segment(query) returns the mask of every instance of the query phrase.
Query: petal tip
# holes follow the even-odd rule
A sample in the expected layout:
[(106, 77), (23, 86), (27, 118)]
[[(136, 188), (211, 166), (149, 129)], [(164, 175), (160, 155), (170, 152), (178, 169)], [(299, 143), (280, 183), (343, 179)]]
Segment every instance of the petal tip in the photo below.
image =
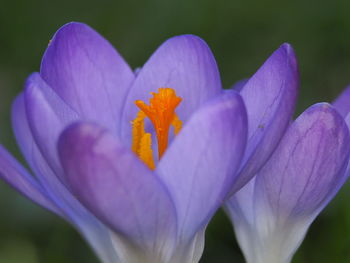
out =
[(174, 48), (178, 48), (180, 49), (184, 46), (190, 47), (197, 51), (198, 52), (209, 52), (209, 54), (212, 54), (211, 50), (209, 46), (206, 42), (206, 41), (201, 38), (198, 36), (191, 34), (182, 34), (184, 35), (180, 35), (172, 37), (166, 40), (161, 46), (165, 46), (170, 45), (174, 47)]
[(327, 102), (320, 102), (315, 104), (314, 104), (311, 106), (305, 111), (307, 114), (311, 114), (317, 112), (326, 112), (324, 113), (331, 112), (336, 112), (333, 106)]
[(27, 78), (25, 82), (25, 89), (26, 89), (30, 87), (39, 80), (41, 79), (40, 74), (38, 72), (34, 72), (30, 74)]
[(102, 129), (96, 129), (96, 125), (90, 123), (75, 122), (71, 124), (60, 134), (58, 142), (64, 141), (64, 138), (71, 137), (75, 137), (75, 135), (79, 137), (91, 137), (91, 136), (95, 137), (96, 135), (96, 133), (100, 133)]
[(67, 23), (60, 27), (56, 32), (53, 38), (54, 38), (62, 33), (65, 33), (66, 31), (79, 30), (94, 30), (91, 27), (86, 24), (85, 23), (72, 21), (72, 22)]
[(25, 83), (25, 87), (23, 93), (25, 97), (25, 98), (32, 97), (35, 93), (37, 90), (38, 85), (41, 86), (43, 81), (39, 73), (35, 72), (28, 77)]
[(310, 118), (317, 118), (319, 123), (323, 123), (326, 127), (336, 130), (340, 132), (344, 135), (345, 141), (349, 141), (350, 140), (349, 135), (349, 130), (344, 119), (341, 114), (337, 111), (337, 109), (330, 104), (326, 102), (322, 102), (313, 105), (308, 108), (303, 114), (310, 116)]
[(296, 71), (298, 67), (297, 58), (294, 49), (291, 44), (287, 43), (283, 43), (279, 48), (278, 50), (284, 51), (282, 52), (284, 53), (283, 55), (295, 69)]
[(44, 66), (46, 57), (51, 53), (50, 50), (55, 50), (57, 45), (59, 46), (63, 44), (61, 43), (68, 42), (73, 42), (71, 41), (75, 39), (75, 41), (81, 39), (82, 35), (86, 35), (91, 37), (92, 36), (97, 37), (95, 36), (100, 36), (99, 35), (95, 30), (86, 24), (79, 22), (70, 22), (66, 24), (65, 24), (58, 29), (50, 40), (47, 48), (43, 56), (41, 63), (41, 68), (40, 72), (42, 73), (42, 70)]
[(206, 42), (201, 38), (200, 37), (193, 34), (184, 34), (182, 35), (178, 35), (170, 38), (165, 41), (165, 43), (169, 41), (174, 41), (172, 40), (181, 41), (192, 41), (204, 43)]

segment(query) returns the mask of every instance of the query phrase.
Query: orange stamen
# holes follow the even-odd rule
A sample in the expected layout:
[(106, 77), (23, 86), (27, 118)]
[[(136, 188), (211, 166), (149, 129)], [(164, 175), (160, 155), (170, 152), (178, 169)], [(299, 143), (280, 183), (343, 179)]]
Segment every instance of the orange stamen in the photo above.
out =
[(134, 153), (138, 155), (143, 162), (151, 169), (153, 170), (155, 167), (153, 157), (153, 152), (151, 146), (152, 143), (151, 134), (145, 132), (144, 123), (144, 119), (146, 116), (144, 112), (140, 111), (139, 111), (136, 118), (132, 121), (132, 139), (133, 137), (132, 145), (132, 149)]
[(163, 155), (168, 145), (168, 138), (170, 125), (174, 126), (174, 132), (176, 136), (181, 129), (182, 125), (181, 121), (175, 113), (176, 108), (182, 100), (180, 97), (177, 97), (175, 91), (170, 88), (159, 88), (158, 93), (151, 92), (153, 96), (150, 100), (150, 105), (145, 104), (142, 100), (138, 100), (134, 102), (140, 109), (138, 115), (132, 123), (133, 127), (133, 141), (132, 148), (135, 153), (145, 162), (144, 158), (149, 159), (149, 154), (153, 154), (147, 151), (147, 157), (144, 156), (141, 158), (140, 151), (141, 147), (143, 150), (146, 148), (151, 146), (151, 138), (150, 133), (147, 140), (147, 147), (143, 144), (142, 139), (145, 135), (144, 126), (144, 118), (147, 116), (151, 121), (155, 129), (158, 143), (158, 158), (160, 159)]

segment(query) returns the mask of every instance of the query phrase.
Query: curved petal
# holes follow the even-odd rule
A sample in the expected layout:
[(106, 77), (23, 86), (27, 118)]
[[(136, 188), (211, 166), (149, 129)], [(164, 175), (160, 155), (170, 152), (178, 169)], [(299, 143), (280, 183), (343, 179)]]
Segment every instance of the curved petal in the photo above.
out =
[(182, 99), (181, 103), (177, 109), (177, 113), (182, 121), (186, 121), (195, 110), (208, 100), (220, 94), (221, 90), (221, 84), (219, 72), (214, 57), (206, 43), (198, 37), (190, 35), (184, 35), (171, 38), (159, 47), (139, 72), (135, 81), (127, 97), (124, 108), (122, 122), (123, 120), (122, 135), (124, 137), (129, 138), (131, 133), (130, 121), (134, 119), (139, 110), (134, 103), (137, 99), (148, 103), (150, 96), (150, 92), (157, 92), (159, 88), (164, 87), (173, 88)]
[(338, 111), (343, 117), (346, 117), (350, 111), (350, 85), (343, 90), (343, 91), (335, 100), (332, 104)]
[[(57, 178), (56, 172), (61, 169), (56, 165), (51, 165), (47, 162), (54, 159), (56, 149), (51, 149), (51, 152), (46, 151), (44, 155), (42, 153), (33, 137), (28, 121), (27, 114), (25, 110), (25, 101), (24, 95), (22, 92), (16, 99), (13, 104), (12, 111), (12, 124), (15, 136), (22, 153), (42, 186), (50, 196), (56, 200), (61, 209), (71, 218), (71, 214), (79, 214), (76, 205), (76, 201), (73, 197)], [(49, 124), (42, 127), (40, 121), (38, 127), (41, 128), (42, 132), (48, 131), (53, 127)], [(49, 139), (43, 142), (42, 145), (52, 147), (53, 142)], [(56, 171), (53, 170), (51, 166), (56, 166)], [(70, 207), (74, 207), (73, 211)]]
[(294, 111), (299, 82), (299, 76), (296, 58), (293, 50), (291, 46), (287, 44), (283, 44), (279, 49), (275, 51), (259, 70), (249, 79), (240, 92), (246, 105), (248, 117), (248, 141), (244, 159), (240, 171), (239, 180), (232, 192), (234, 193), (247, 183), (263, 165), (276, 147), (280, 139), (283, 135), (291, 120)]
[(60, 28), (55, 34), (46, 51), (42, 61), (40, 73), (42, 77), (55, 92), (84, 119), (95, 121), (108, 128), (114, 131), (119, 131), (120, 117), (122, 106), (129, 87), (134, 79), (134, 74), (130, 68), (123, 59), (110, 44), (110, 43), (87, 25), (80, 23), (69, 23)]
[(2, 145), (0, 145), (0, 178), (7, 182), (10, 185), (25, 196), (33, 201), (38, 204), (56, 214), (62, 216), (60, 209), (54, 204), (45, 191), (27, 171), (12, 157)]
[[(226, 207), (234, 224), (238, 240), (248, 261), (254, 262), (258, 258), (266, 262), (289, 262), (292, 256), (302, 241), (309, 226), (318, 214), (334, 196), (345, 181), (348, 176), (344, 173), (348, 162), (350, 147), (350, 138), (348, 129), (342, 117), (336, 110), (326, 103), (320, 103), (309, 108), (292, 124), (269, 160), (252, 181), (238, 192), (236, 197), (229, 200)], [(244, 198), (249, 193), (252, 198)], [(240, 210), (244, 211), (243, 216)]]
[[(20, 117), (16, 123), (15, 130), (24, 129), (26, 125), (24, 123), (29, 123), (29, 129), (26, 133), (31, 133), (39, 149), (45, 160), (58, 177), (62, 175), (62, 169), (58, 158), (56, 145), (60, 133), (71, 123), (78, 119), (78, 114), (71, 109), (42, 79), (38, 73), (34, 73), (27, 79), (26, 88), (24, 93), (26, 122), (20, 123)], [(26, 136), (18, 136), (20, 144), (23, 144), (30, 141)]]
[[(256, 182), (259, 186), (266, 189), (267, 197), (272, 208), (279, 213), (287, 213), (291, 216), (296, 216), (307, 213), (313, 213), (324, 207), (329, 200), (339, 189), (346, 179), (344, 171), (349, 155), (350, 146), (349, 131), (343, 119), (330, 105), (324, 103), (322, 104), (317, 104), (310, 108), (300, 117), (295, 121), (269, 161), (260, 172)], [(281, 175), (276, 178), (276, 174)]]
[[(34, 139), (28, 123), (27, 116), (25, 110), (24, 94), (22, 92), (16, 99), (13, 104), (12, 113), (12, 120), (13, 128), (18, 143), (25, 158), (39, 180), (42, 187), (55, 201), (56, 205), (62, 210), (62, 216), (73, 224), (90, 244), (96, 253), (103, 262), (110, 263), (118, 262), (113, 245), (111, 241), (108, 228), (101, 223), (82, 206), (62, 184), (58, 179), (55, 173), (48, 164), (46, 160), (41, 153)], [(11, 176), (10, 179), (15, 180), (16, 176)], [(52, 140), (46, 143), (53, 144)]]
[(78, 123), (69, 127), (61, 136), (58, 145), (60, 158), (65, 171), (65, 178), (72, 191), (83, 204), (99, 218), (117, 232), (125, 236), (135, 244), (146, 247), (149, 252), (155, 249), (155, 253), (165, 253), (156, 250), (165, 247), (165, 243), (175, 241), (176, 216), (173, 204), (164, 187), (154, 174), (114, 137), (101, 128), (91, 124)]
[(185, 239), (190, 238), (201, 228), (206, 225), (215, 211), (219, 208), (236, 179), (236, 171), (240, 164), (246, 146), (247, 126), (246, 111), (242, 100), (238, 93), (225, 93), (196, 112), (173, 142), (160, 161), (156, 171), (167, 186), (174, 201), (178, 215), (178, 225), (180, 237)]

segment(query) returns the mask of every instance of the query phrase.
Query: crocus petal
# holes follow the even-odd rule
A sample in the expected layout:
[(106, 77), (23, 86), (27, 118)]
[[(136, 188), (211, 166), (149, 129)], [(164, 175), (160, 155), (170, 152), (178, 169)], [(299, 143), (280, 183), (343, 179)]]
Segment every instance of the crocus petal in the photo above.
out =
[(39, 151), (32, 135), (31, 131), (29, 127), (27, 116), (25, 111), (25, 107), (24, 94), (20, 93), (13, 102), (12, 107), (12, 112), (11, 116), (12, 122), (12, 126), (17, 143), (22, 153), (29, 165), (32, 171), (36, 174), (39, 172), (36, 161), (42, 162), (46, 162), (46, 160), (38, 158), (35, 158), (35, 156), (40, 156), (40, 154), (34, 154)]
[(58, 30), (49, 45), (45, 53), (42, 61), (40, 73), (42, 77), (67, 104), (80, 114), (82, 118), (95, 121), (106, 127), (115, 131), (120, 123), (120, 118), (121, 108), (125, 99), (126, 94), (130, 85), (134, 79), (134, 74), (123, 59), (110, 44), (110, 43), (87, 25), (80, 23), (69, 23)]
[(76, 227), (94, 251), (100, 260), (104, 263), (122, 263), (113, 243), (111, 239), (111, 234), (113, 231), (101, 223), (97, 223), (96, 221), (90, 222), (88, 220), (84, 221), (86, 222), (82, 221), (75, 225)]
[(250, 79), (243, 79), (238, 81), (232, 85), (231, 89), (235, 90), (236, 92), (240, 92), (248, 81)]
[[(67, 126), (78, 119), (78, 114), (71, 109), (42, 79), (38, 73), (33, 73), (27, 80), (25, 92), (24, 94), (26, 114), (30, 128), (30, 130), (41, 153), (45, 158), (51, 169), (55, 172), (57, 176), (61, 176), (62, 172), (61, 165), (58, 159), (56, 145), (59, 135), (63, 130)], [(24, 123), (17, 126), (23, 127)], [(23, 141), (29, 141), (26, 137)]]
[(175, 233), (176, 218), (173, 204), (162, 184), (152, 172), (128, 149), (123, 146), (119, 141), (106, 131), (99, 127), (91, 124), (78, 123), (68, 128), (61, 136), (58, 145), (60, 158), (65, 171), (65, 179), (73, 192), (82, 203), (104, 222), (132, 242), (145, 248), (149, 251), (156, 250), (160, 247), (167, 247), (165, 238), (174, 237), (171, 241), (175, 241)]
[(19, 164), (7, 151), (4, 147), (0, 145), (0, 178), (6, 181), (10, 185), (27, 197), (38, 204), (51, 211), (58, 215), (62, 215), (61, 211), (56, 206), (48, 196), (43, 188), (36, 181), (26, 170), (26, 169)]
[(243, 163), (240, 170), (239, 180), (232, 191), (233, 194), (249, 181), (261, 167), (272, 153), (291, 120), (294, 111), (299, 82), (298, 69), (295, 55), (291, 46), (287, 44), (283, 44), (279, 49), (275, 51), (259, 70), (249, 79), (240, 92), (246, 105), (248, 117), (248, 142)]
[(134, 119), (139, 109), (133, 104), (137, 100), (142, 100), (147, 103), (151, 97), (150, 92), (157, 92), (160, 87), (168, 87), (174, 89), (177, 95), (181, 97), (182, 101), (177, 109), (177, 113), (182, 121), (186, 121), (194, 111), (200, 107), (201, 105), (221, 92), (221, 82), (217, 66), (214, 57), (206, 43), (198, 37), (190, 35), (184, 35), (171, 38), (161, 45), (142, 68), (138, 74), (136, 79), (127, 97), (123, 113), (123, 135), (129, 137), (131, 130), (130, 125), (130, 121)]
[(160, 161), (156, 172), (167, 186), (175, 203), (178, 219), (179, 235), (183, 238), (191, 238), (198, 230), (206, 225), (213, 214), (221, 205), (228, 191), (235, 181), (235, 174), (242, 158), (246, 144), (247, 124), (246, 111), (242, 100), (238, 93), (225, 93), (196, 112), (173, 142)]
[[(60, 210), (62, 217), (71, 222), (91, 245), (98, 256), (106, 263), (113, 263), (117, 262), (114, 248), (110, 238), (109, 230), (84, 208), (71, 194), (62, 184), (55, 173), (51, 168), (41, 153), (34, 139), (29, 125), (25, 108), (24, 94), (22, 92), (16, 99), (13, 104), (12, 111), (12, 122), (15, 135), (23, 155), (31, 167), (40, 183), (40, 188), (45, 190), (47, 194), (53, 199)], [(11, 176), (10, 179), (15, 180), (16, 176)], [(49, 145), (54, 142), (48, 141)], [(28, 180), (35, 180), (31, 178)], [(34, 201), (39, 202), (35, 199)]]
[[(67, 213), (71, 219), (71, 213), (78, 213), (79, 209), (71, 209), (69, 204), (67, 208), (66, 202), (73, 198), (69, 192), (65, 188), (58, 179), (55, 173), (48, 163), (41, 152), (36, 142), (33, 137), (29, 124), (25, 108), (24, 94), (22, 92), (16, 99), (13, 104), (12, 111), (12, 123), (15, 136), (23, 155), (29, 164), (43, 188), (57, 201), (57, 205), (63, 210), (66, 215)], [(52, 141), (47, 141), (47, 144), (52, 144)], [(44, 126), (46, 131), (48, 127)], [(72, 204), (75, 202), (67, 202)]]
[[(254, 181), (250, 182), (248, 188), (244, 187), (235, 195), (239, 197), (233, 200), (236, 202), (228, 202), (227, 209), (234, 223), (239, 242), (249, 262), (288, 262), (301, 242), (309, 226), (314, 219), (333, 197), (348, 177), (344, 172), (349, 158), (350, 144), (349, 130), (341, 115), (327, 103), (320, 103), (309, 108), (292, 124), (269, 160), (256, 176)], [(243, 213), (245, 217), (241, 217), (242, 213), (237, 213), (237, 199), (239, 203), (240, 210), (249, 209)], [(244, 199), (248, 191), (253, 198)]]
[[(266, 188), (269, 200), (272, 207), (282, 212), (281, 209), (286, 210), (290, 213), (295, 216), (301, 213), (313, 212), (323, 208), (328, 200), (338, 191), (345, 179), (343, 171), (349, 154), (350, 146), (348, 129), (343, 119), (336, 112), (332, 107), (327, 104), (318, 104), (308, 109), (300, 118), (295, 121), (271, 159), (268, 163), (261, 171), (257, 181), (258, 185)], [(281, 174), (277, 178), (275, 174)]]
[(332, 104), (344, 118), (345, 118), (350, 111), (350, 86), (348, 86), (335, 100)]

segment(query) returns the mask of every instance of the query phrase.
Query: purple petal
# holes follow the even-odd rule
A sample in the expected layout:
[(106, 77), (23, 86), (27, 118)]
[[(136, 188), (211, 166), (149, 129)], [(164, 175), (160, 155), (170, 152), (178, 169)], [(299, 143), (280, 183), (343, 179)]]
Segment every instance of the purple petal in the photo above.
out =
[(186, 121), (195, 110), (208, 100), (220, 94), (221, 90), (221, 82), (217, 66), (214, 57), (206, 43), (198, 37), (190, 35), (184, 35), (171, 38), (159, 47), (139, 72), (127, 98), (123, 112), (123, 125), (122, 129), (123, 136), (130, 137), (131, 130), (130, 125), (130, 121), (134, 119), (139, 110), (134, 103), (137, 100), (142, 100), (148, 104), (151, 92), (158, 92), (158, 88), (167, 87), (174, 89), (177, 95), (183, 99), (177, 109), (177, 113), (182, 121)]
[[(12, 114), (12, 121), (14, 132), (22, 153), (42, 186), (49, 195), (54, 199), (56, 203), (68, 218), (66, 218), (75, 224), (79, 221), (84, 220), (92, 222), (96, 221), (76, 199), (71, 194), (61, 182), (58, 178), (62, 173), (62, 169), (58, 161), (57, 150), (54, 145), (58, 138), (48, 136), (47, 138), (44, 136), (54, 133), (54, 128), (61, 129), (57, 123), (57, 115), (52, 114), (52, 109), (47, 107), (48, 101), (52, 102), (52, 106), (57, 105), (61, 105), (59, 112), (61, 117), (70, 115), (65, 114), (65, 107), (56, 101), (54, 96), (45, 97), (53, 99), (47, 101), (44, 99), (45, 89), (45, 85), (38, 85), (43, 82), (38, 74), (33, 74), (28, 81), (33, 88), (29, 88), (34, 92), (31, 95), (37, 94), (40, 99), (31, 104), (31, 108), (35, 112), (32, 112), (38, 120), (35, 124), (35, 129), (39, 131), (38, 139), (42, 141), (39, 148), (37, 142), (34, 138), (30, 127), (29, 126), (27, 113), (25, 110), (24, 94), (20, 94), (13, 103)], [(43, 107), (36, 111), (36, 105)], [(28, 97), (28, 89), (26, 94)]]
[(248, 142), (242, 167), (240, 171), (239, 180), (232, 192), (234, 193), (249, 181), (262, 166), (275, 148), (290, 122), (294, 111), (299, 82), (299, 77), (296, 59), (293, 49), (290, 45), (284, 44), (276, 51), (271, 56), (257, 72), (249, 79), (240, 92), (247, 108), (248, 120)]
[(323, 208), (339, 189), (346, 179), (345, 170), (349, 156), (350, 144), (349, 131), (342, 117), (328, 104), (323, 103), (314, 105), (304, 112), (293, 124), (289, 129), (274, 153), (268, 162), (257, 176), (256, 183), (259, 192), (263, 191), (267, 198), (272, 210), (276, 213), (285, 214), (293, 216), (313, 214)]
[(173, 142), (161, 160), (156, 171), (167, 186), (174, 200), (178, 216), (179, 235), (185, 238), (190, 238), (201, 228), (207, 224), (213, 214), (220, 206), (235, 181), (236, 171), (240, 164), (246, 146), (247, 126), (246, 111), (241, 97), (236, 93), (225, 93), (196, 112)]
[(127, 237), (137, 244), (153, 249), (153, 246), (159, 247), (166, 238), (174, 237), (170, 240), (174, 241), (176, 219), (174, 207), (164, 187), (153, 173), (114, 137), (99, 127), (91, 124), (82, 124), (78, 123), (67, 129), (59, 139), (59, 155), (65, 171), (65, 178), (72, 191), (82, 203), (100, 219), (119, 233)]
[[(68, 125), (78, 119), (78, 115), (64, 102), (57, 95), (41, 78), (38, 73), (34, 73), (28, 78), (24, 95), (26, 115), (30, 127), (30, 131), (35, 140), (40, 151), (53, 171), (59, 176), (62, 174), (61, 165), (58, 158), (56, 146), (59, 135)], [(29, 142), (27, 136), (18, 136), (23, 139), (24, 143), (20, 141), (22, 145), (26, 142)], [(23, 128), (23, 124), (19, 123), (15, 128), (18, 131), (17, 127)]]
[[(29, 127), (24, 104), (24, 95), (20, 94), (13, 103), (12, 116), (13, 129), (18, 143), (25, 158), (34, 172), (40, 183), (40, 189), (45, 189), (45, 192), (48, 193), (60, 210), (60, 215), (73, 224), (88, 241), (94, 250), (104, 262), (115, 262), (115, 252), (110, 239), (110, 234), (107, 227), (102, 224), (91, 215), (86, 210), (71, 194), (61, 183), (58, 179), (56, 175), (47, 163), (46, 159), (42, 155), (35, 142)], [(15, 180), (17, 176), (11, 175), (10, 179)], [(29, 183), (35, 179), (29, 177)], [(44, 206), (45, 208), (50, 209), (50, 207)], [(35, 180), (35, 185), (38, 185)], [(29, 198), (34, 199), (29, 196)]]
[(56, 206), (48, 196), (45, 191), (29, 173), (7, 152), (7, 150), (0, 145), (0, 178), (6, 181), (10, 185), (25, 196), (30, 199), (36, 203), (53, 212), (57, 214), (62, 216), (62, 214), (58, 207)]
[(253, 225), (255, 218), (255, 209), (254, 205), (255, 195), (255, 185), (256, 177), (253, 177), (249, 182), (225, 202), (225, 210), (233, 221), (234, 221), (235, 225), (240, 224), (246, 224)]
[(249, 79), (243, 79), (241, 80), (240, 80), (233, 84), (231, 88), (232, 89), (238, 92), (240, 92), (244, 87), (246, 83), (247, 83)]
[(42, 60), (41, 69), (40, 73), (42, 77), (63, 100), (78, 113), (82, 118), (95, 121), (112, 130), (117, 132), (120, 122), (121, 110), (129, 87), (134, 79), (134, 74), (123, 59), (110, 44), (109, 42), (92, 29), (86, 25), (81, 23), (69, 23), (58, 30), (49, 45)]
[(336, 99), (332, 104), (338, 111), (344, 118), (350, 111), (350, 86), (348, 86)]

